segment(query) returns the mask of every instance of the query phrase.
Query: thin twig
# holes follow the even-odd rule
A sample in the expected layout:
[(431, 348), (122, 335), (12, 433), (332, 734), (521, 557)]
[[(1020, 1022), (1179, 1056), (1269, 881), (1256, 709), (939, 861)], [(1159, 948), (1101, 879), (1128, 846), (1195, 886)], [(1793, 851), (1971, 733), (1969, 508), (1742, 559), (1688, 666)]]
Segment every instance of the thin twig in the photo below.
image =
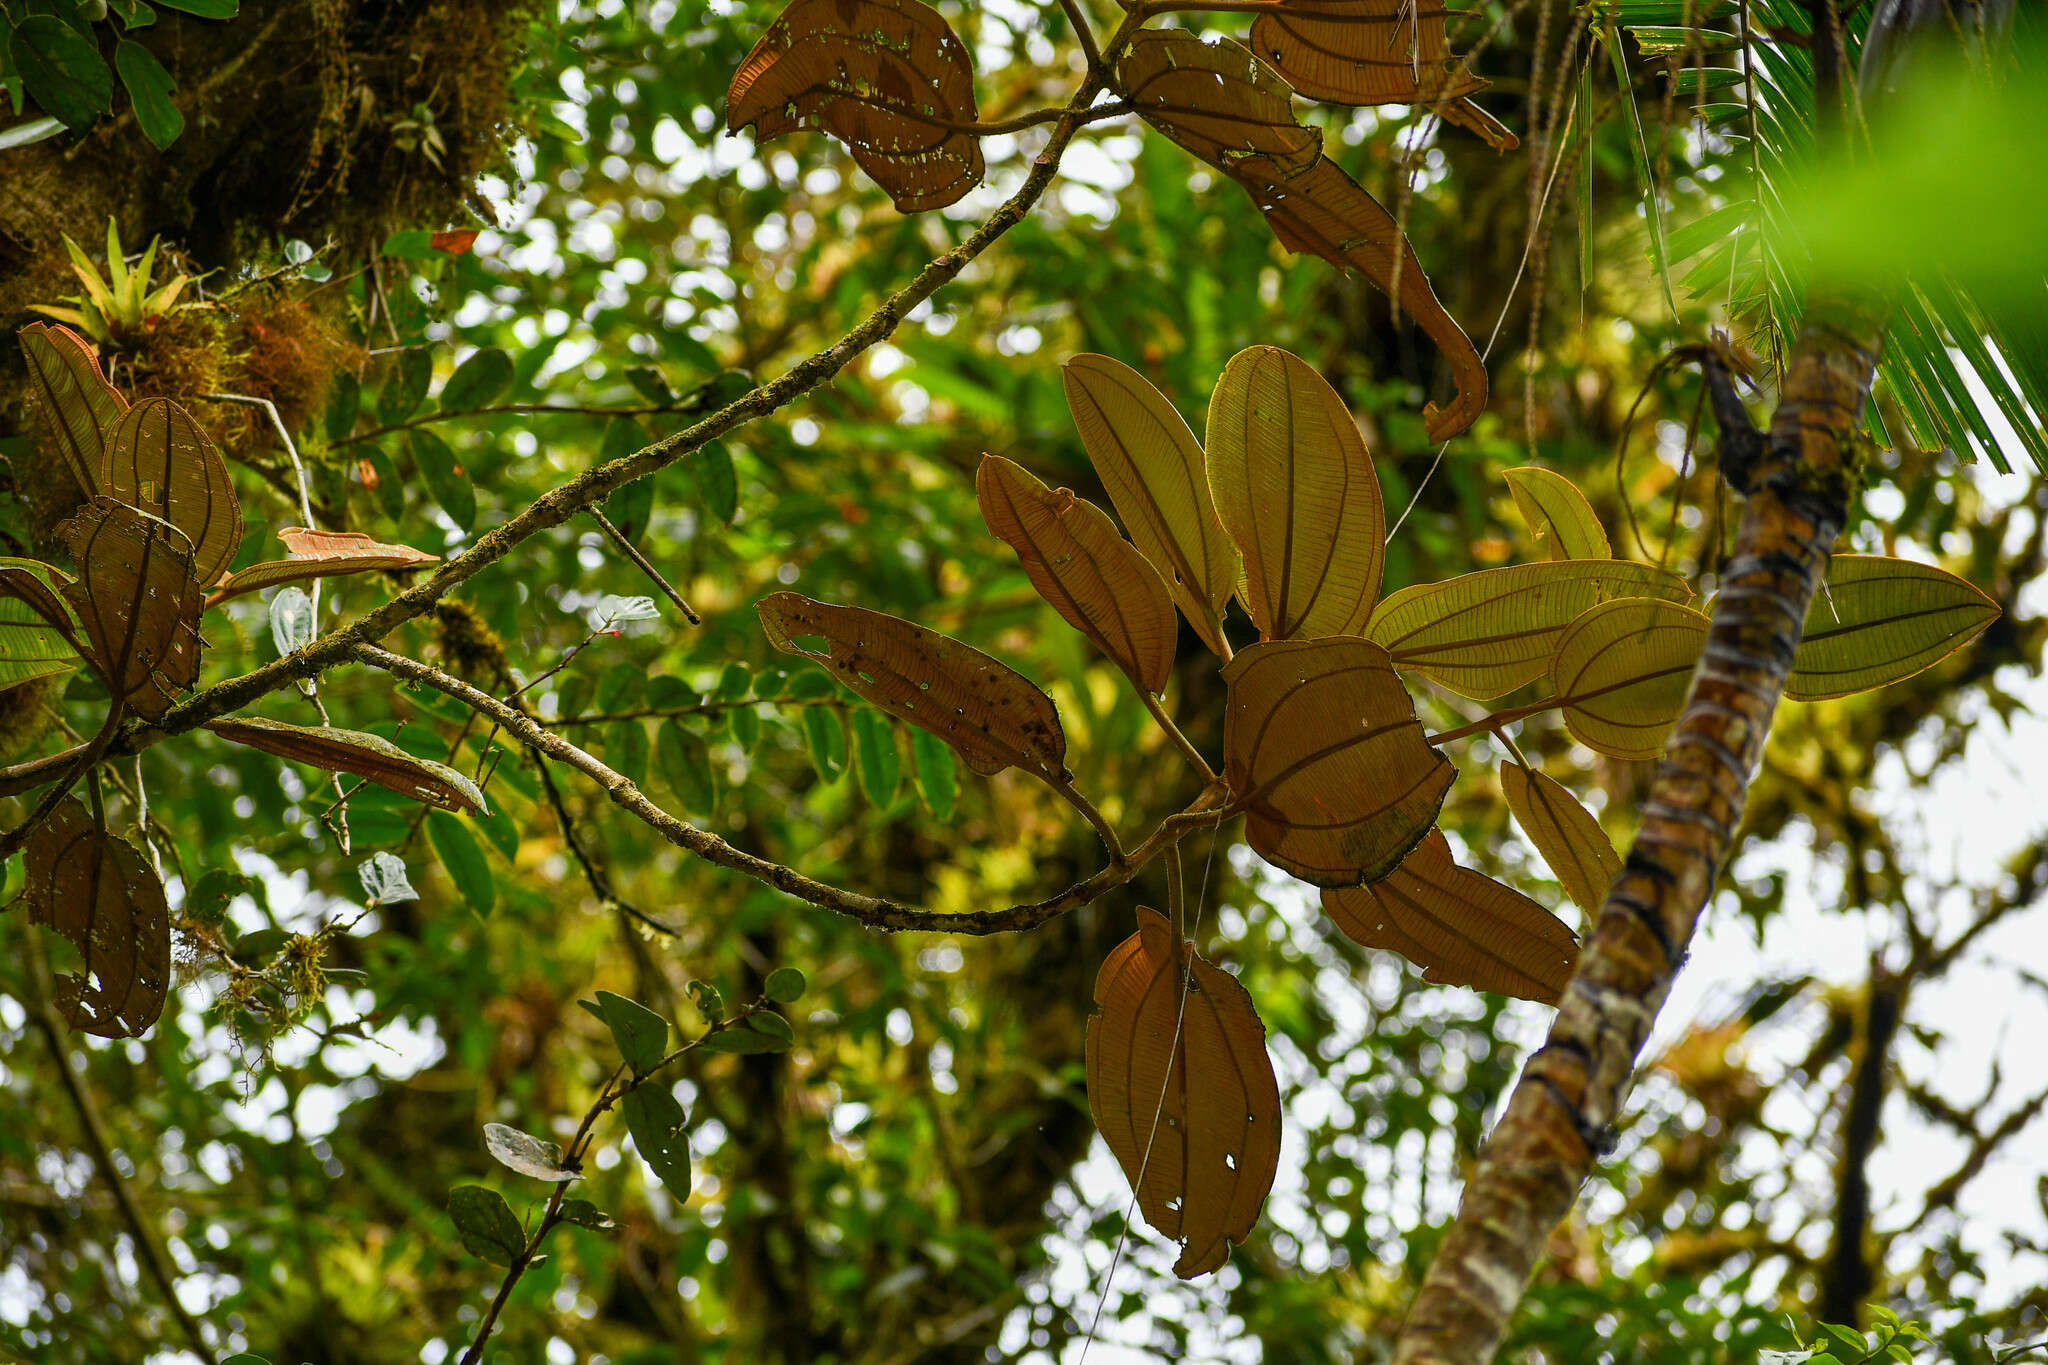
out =
[(688, 623), (693, 626), (701, 625), (701, 618), (659, 571), (603, 512), (599, 507), (594, 505), (585, 509), (611, 539), (617, 548), (648, 576), (679, 609)]

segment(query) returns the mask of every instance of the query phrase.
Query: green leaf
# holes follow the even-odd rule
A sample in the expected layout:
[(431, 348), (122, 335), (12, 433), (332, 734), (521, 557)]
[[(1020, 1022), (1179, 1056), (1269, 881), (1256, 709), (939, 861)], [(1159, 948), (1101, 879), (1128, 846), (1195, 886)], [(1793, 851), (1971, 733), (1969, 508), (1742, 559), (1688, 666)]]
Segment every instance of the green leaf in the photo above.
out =
[(430, 349), (421, 345), (402, 351), (378, 395), (377, 416), (384, 425), (394, 425), (404, 421), (416, 412), (424, 401), (431, 385), (433, 361)]
[(228, 906), (237, 897), (244, 894), (256, 895), (260, 893), (260, 884), (251, 876), (232, 869), (217, 867), (205, 871), (187, 891), (183, 911), (186, 917), (205, 924), (220, 924), (224, 920)]
[(608, 991), (598, 991), (596, 999), (623, 1059), (636, 1075), (645, 1075), (656, 1068), (667, 1051), (668, 1024), (661, 1016), (635, 1001)]
[(663, 1184), (676, 1199), (686, 1201), (690, 1195), (690, 1157), (686, 1130), (687, 1116), (669, 1089), (659, 1084), (638, 1086), (626, 1094), (622, 1106), (629, 1130), (639, 1154), (653, 1168)]
[(675, 402), (677, 396), (657, 367), (646, 365), (628, 367), (624, 372), (624, 376), (630, 385), (650, 404), (658, 406), (668, 406)]
[(352, 431), (360, 412), (361, 400), (361, 387), (359, 377), (344, 369), (334, 377), (323, 419), (324, 430), (329, 442), (337, 442), (346, 438)]
[(716, 811), (717, 787), (708, 749), (703, 739), (687, 731), (673, 718), (664, 722), (657, 735), (656, 756), (663, 778), (688, 812), (707, 817)]
[[(805, 709), (803, 720), (806, 738), (813, 764), (822, 782), (834, 783), (844, 776), (847, 765), (847, 740), (844, 726), (836, 709), (828, 706), (812, 706)], [(933, 743), (945, 751), (950, 762), (952, 752), (937, 737), (931, 737)]]
[(716, 987), (707, 982), (693, 979), (686, 984), (686, 990), (699, 1011), (707, 1021), (715, 1024), (724, 1017), (724, 1004), (722, 996)]
[(143, 0), (110, 0), (109, 8), (122, 21), (124, 28), (130, 31), (150, 26), (155, 23), (157, 17), (153, 8)]
[(591, 1230), (606, 1233), (616, 1231), (618, 1225), (612, 1218), (587, 1200), (579, 1199), (564, 1200), (558, 1211), (558, 1217), (562, 1221)]
[(729, 1054), (759, 1054), (786, 1051), (792, 1045), (788, 1041), (751, 1029), (730, 1029), (706, 1036), (703, 1046), (711, 1051)]
[(115, 48), (115, 67), (132, 101), (138, 125), (154, 146), (161, 150), (170, 146), (184, 129), (184, 117), (171, 98), (175, 85), (169, 74), (150, 51), (134, 41), (122, 39)]
[(501, 803), (489, 812), (472, 816), (475, 826), (490, 844), (497, 849), (508, 862), (516, 863), (522, 837), (517, 823)]
[(730, 453), (722, 442), (712, 440), (688, 458), (687, 467), (696, 484), (706, 509), (713, 518), (723, 523), (731, 524), (737, 512), (738, 492), (736, 473)]
[(458, 817), (439, 811), (429, 811), (427, 819), (428, 836), (439, 860), (458, 890), (478, 913), (488, 915), (495, 907), (496, 901), (493, 877), (486, 855), (474, 836)]
[(380, 249), (380, 254), (385, 257), (406, 260), (435, 260), (441, 256), (432, 246), (433, 232), (422, 229), (395, 231), (385, 239)]
[(788, 1020), (775, 1011), (761, 1010), (747, 1016), (748, 1027), (759, 1033), (784, 1042), (793, 1042), (794, 1032)]
[(503, 349), (488, 347), (476, 351), (455, 369), (443, 387), (439, 401), (440, 409), (445, 412), (466, 412), (487, 406), (501, 397), (511, 386), (514, 376), (513, 361)]
[[(640, 478), (614, 491), (604, 503), (604, 515), (631, 541), (637, 543), (644, 537), (651, 517), (655, 499), (655, 481), (650, 478)], [(645, 433), (637, 423), (625, 418), (616, 418), (608, 425), (599, 452), (599, 463), (607, 463), (630, 455), (646, 444)]]
[(935, 736), (915, 728), (911, 734), (912, 755), (917, 787), (928, 810), (941, 822), (950, 821), (956, 809), (958, 790), (956, 759), (951, 748)]
[(864, 708), (854, 712), (852, 717), (854, 745), (858, 774), (863, 792), (874, 805), (885, 809), (894, 803), (901, 781), (901, 760), (893, 725), (879, 713)]
[(234, 1356), (223, 1358), (218, 1365), (269, 1365), (269, 1362), (262, 1357), (247, 1353), (241, 1353)]
[(770, 972), (764, 983), (764, 993), (771, 999), (781, 1003), (790, 1003), (800, 999), (807, 989), (807, 979), (799, 969), (783, 967)]
[(11, 32), (8, 55), (27, 92), (37, 105), (75, 131), (84, 128), (112, 109), (112, 76), (93, 42), (55, 15), (36, 14), (25, 17)]
[(1860, 1361), (1870, 1350), (1869, 1344), (1862, 1334), (1851, 1328), (1837, 1324), (1821, 1323), (1818, 1328), (1819, 1332), (1824, 1333), (1850, 1353), (1841, 1357), (1844, 1361)]
[(752, 673), (745, 665), (735, 662), (726, 665), (722, 671), (715, 695), (720, 701), (737, 702), (749, 696), (752, 689)]
[(622, 720), (613, 723), (605, 729), (604, 756), (609, 765), (638, 787), (645, 787), (649, 760), (649, 746), (645, 730), (638, 720)]
[(643, 695), (647, 681), (644, 666), (633, 663), (622, 662), (614, 665), (601, 676), (595, 692), (593, 704), (599, 712), (608, 713), (632, 708)]
[(1916, 562), (1879, 556), (1837, 555), (1809, 609), (1803, 637), (1784, 691), (1789, 700), (1811, 701), (1844, 696), (1896, 682), (1920, 672), (1976, 638), (2001, 612), (1996, 602), (1976, 586), (1941, 569)]
[(239, 0), (159, 0), (165, 7), (209, 19), (232, 19), (238, 12)]
[(462, 1185), (451, 1189), (446, 1208), (464, 1246), (473, 1254), (498, 1264), (510, 1265), (525, 1251), (526, 1234), (501, 1195), (489, 1188), (477, 1185)]
[(424, 428), (416, 428), (408, 433), (415, 463), (430, 495), (455, 524), (465, 531), (473, 530), (477, 511), (474, 488), (467, 472), (460, 464), (453, 450), (441, 438)]
[[(9, 688), (38, 677), (72, 671), (81, 661), (64, 632), (44, 618), (26, 598), (0, 590), (0, 688)], [(37, 596), (45, 605), (71, 615), (69, 607), (56, 591), (64, 580), (51, 566), (32, 559), (0, 557), (0, 576), (9, 570), (25, 574), (52, 591)], [(33, 584), (23, 584), (33, 593)]]

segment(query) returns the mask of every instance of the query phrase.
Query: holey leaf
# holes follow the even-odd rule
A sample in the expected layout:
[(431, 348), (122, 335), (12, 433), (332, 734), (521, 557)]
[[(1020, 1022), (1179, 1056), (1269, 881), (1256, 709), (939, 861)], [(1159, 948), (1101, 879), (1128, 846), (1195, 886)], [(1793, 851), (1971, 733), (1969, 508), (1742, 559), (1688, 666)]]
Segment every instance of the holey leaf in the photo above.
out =
[(1512, 761), (1501, 766), (1500, 775), (1508, 808), (1571, 898), (1590, 915), (1596, 913), (1624, 864), (1593, 815), (1560, 783)]
[(1839, 697), (1900, 681), (1922, 671), (1974, 639), (2001, 613), (1996, 601), (1968, 581), (1933, 566), (1882, 556), (1841, 555), (1832, 559), (1823, 590), (1812, 601), (1784, 695), (1791, 700), (1810, 701)]
[(1174, 662), (1178, 634), (1173, 604), (1162, 577), (1136, 548), (1120, 535), (1108, 516), (1067, 489), (1052, 490), (1016, 463), (1000, 456), (984, 455), (975, 482), (980, 508), (990, 531), (1015, 549), (1030, 579), (1042, 597), (1127, 673), (1142, 691), (1156, 695), (1164, 689)]
[(1385, 650), (1361, 638), (1340, 638), (1262, 643), (1242, 650), (1222, 672), (1229, 689), (1224, 747), (1227, 777), (1253, 849), (1281, 868), (1318, 886), (1352, 886), (1390, 873), (1433, 826), (1455, 772), (1428, 741)]
[(1538, 547), (1544, 550), (1550, 560), (1605, 560), (1611, 556), (1606, 532), (1583, 492), (1567, 478), (1552, 471), (1528, 465), (1503, 472), (1514, 500)]
[(84, 959), (84, 972), (59, 976), (56, 1004), (71, 1027), (105, 1038), (135, 1037), (150, 1028), (161, 1012), (170, 978), (169, 924), (164, 888), (144, 857), (129, 842), (102, 829), (79, 801), (65, 797), (26, 843), (24, 895), (31, 923), (50, 928), (71, 942)]
[(1248, 994), (1235, 978), (1204, 960), (1188, 944), (1175, 944), (1167, 919), (1150, 908), (1138, 908), (1139, 931), (1112, 950), (1099, 972), (1085, 1039), (1090, 1113), (1133, 1186), (1147, 1222), (1183, 1246), (1173, 1271), (1186, 1279), (1223, 1266), (1231, 1245), (1249, 1235), (1274, 1178), (1280, 1150), (1281, 1111), (1275, 1075), (1264, 1045), (1264, 1029)]
[(1203, 452), (1183, 418), (1162, 394), (1131, 367), (1106, 356), (1083, 352), (1063, 366), (1063, 381), (1070, 409), (1088, 455), (1134, 543), (1162, 576), (1173, 600), (1206, 645), (1219, 656), (1227, 653), (1221, 626), (1222, 608), (1234, 589), (1238, 571), (1237, 555), (1221, 524), (1212, 499)]
[[(777, 649), (827, 665), (833, 676), (875, 707), (943, 738), (975, 772), (988, 777), (1015, 765), (1058, 785), (1070, 779), (1063, 762), (1067, 743), (1053, 702), (1028, 679), (973, 648), (902, 619), (866, 609), (825, 604), (792, 592), (779, 592), (756, 604), (767, 638)], [(825, 643), (824, 653), (803, 646), (803, 638), (815, 636)]]
[(1388, 596), (1374, 611), (1365, 635), (1388, 649), (1397, 668), (1419, 672), (1455, 694), (1481, 700), (1501, 696), (1546, 674), (1563, 631), (1581, 614), (1604, 601), (1621, 598), (1659, 598), (1683, 603), (1692, 593), (1680, 576), (1655, 567), (1622, 560), (1574, 560), (1510, 566), (1479, 571), (1436, 583), (1413, 585)]
[(1210, 483), (1218, 514), (1245, 559), (1242, 598), (1250, 616), (1267, 639), (1353, 635), (1363, 631), (1378, 595), (1384, 558), (1385, 516), (1378, 478), (1354, 419), (1334, 389), (1306, 362), (1279, 348), (1260, 346), (1242, 351), (1229, 362), (1215, 387), (1208, 413), (1206, 445)]
[(101, 370), (96, 350), (82, 337), (61, 325), (36, 322), (22, 329), (20, 337), (31, 392), (35, 394), (60, 456), (86, 495), (98, 494), (104, 457), (104, 434), (129, 407), (124, 397), (108, 383)]
[(406, 545), (382, 543), (363, 533), (320, 531), (287, 526), (276, 533), (289, 552), (290, 558), (257, 563), (230, 574), (206, 600), (209, 607), (242, 595), (282, 584), (386, 570), (408, 570), (439, 562), (441, 557)]
[(440, 809), (474, 814), (488, 812), (482, 793), (468, 777), (448, 766), (410, 754), (378, 736), (339, 728), (301, 726), (255, 717), (226, 717), (206, 722), (206, 728), (226, 739), (286, 759), (327, 770), (348, 773), (365, 778), (409, 798)]
[(1341, 931), (1363, 946), (1396, 951), (1422, 968), (1427, 982), (1467, 986), (1555, 1005), (1568, 984), (1577, 949), (1572, 930), (1535, 901), (1486, 876), (1456, 864), (1443, 833), (1433, 830), (1389, 876), (1368, 886), (1324, 890), (1323, 905)]
[(166, 398), (145, 398), (128, 409), (107, 435), (103, 476), (104, 491), (123, 502), (156, 515), (178, 527), (192, 541), (194, 572), (203, 586), (216, 582), (239, 550), (243, 523), (238, 498), (219, 450), (194, 417), (185, 408)]
[(957, 126), (977, 119), (969, 51), (937, 12), (918, 0), (795, 0), (769, 27), (735, 73), (728, 94), (728, 132), (752, 126), (760, 143), (802, 127), (819, 127), (847, 145), (857, 163), (889, 193), (899, 211), (907, 213), (943, 207), (958, 200), (982, 180), (985, 168), (977, 137)]
[(147, 719), (158, 719), (180, 693), (190, 690), (198, 675), (200, 642), (196, 628), (203, 597), (192, 567), (190, 540), (177, 527), (154, 515), (100, 495), (56, 529), (70, 549), (81, 576), (60, 591), (79, 619), (86, 658), (106, 681), (111, 695)]
[(1681, 711), (1708, 632), (1708, 616), (1688, 607), (1653, 599), (1625, 599), (1606, 603), (1581, 615), (1562, 635), (1552, 669), (1552, 684), (1571, 734), (1592, 749), (1618, 759), (1655, 759)]

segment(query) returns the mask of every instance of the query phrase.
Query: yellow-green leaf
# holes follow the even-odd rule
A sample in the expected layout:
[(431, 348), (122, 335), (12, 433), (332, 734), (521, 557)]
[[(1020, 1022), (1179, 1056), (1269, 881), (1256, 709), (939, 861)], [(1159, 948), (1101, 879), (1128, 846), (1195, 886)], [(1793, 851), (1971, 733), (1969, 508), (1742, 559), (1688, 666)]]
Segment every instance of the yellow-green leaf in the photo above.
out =
[(1922, 671), (1974, 639), (2001, 613), (1996, 602), (1970, 582), (1936, 567), (1889, 557), (1845, 555), (1835, 557), (1827, 574), (1825, 590), (1817, 594), (1808, 612), (1804, 632), (1784, 694), (1791, 700), (1810, 701), (1839, 697), (1900, 681)]
[(1625, 599), (1602, 604), (1583, 614), (1563, 633), (1552, 670), (1553, 688), (1562, 705), (1567, 727), (1574, 737), (1599, 752), (1621, 759), (1657, 758), (1681, 710), (1708, 632), (1708, 617), (1697, 610), (1671, 602), (1652, 599)]
[(1501, 767), (1501, 779), (1508, 807), (1569, 896), (1590, 915), (1596, 912), (1622, 868), (1622, 860), (1594, 816), (1555, 780), (1511, 761)]
[(1552, 471), (1532, 466), (1506, 470), (1504, 475), (1515, 502), (1536, 543), (1551, 560), (1606, 560), (1611, 554), (1606, 532), (1583, 492), (1568, 479)]
[(1387, 648), (1397, 668), (1419, 672), (1458, 695), (1483, 700), (1499, 696), (1541, 678), (1548, 669), (1563, 630), (1578, 616), (1605, 600), (1647, 598), (1684, 602), (1692, 595), (1683, 579), (1667, 570), (1623, 560), (1575, 560), (1537, 563), (1484, 570), (1436, 583), (1411, 586), (1388, 596), (1373, 613), (1366, 636)]
[(73, 670), (81, 660), (71, 641), (78, 630), (75, 615), (56, 591), (67, 579), (52, 566), (32, 559), (0, 557), (0, 688), (10, 688), (39, 677)]
[(1384, 559), (1385, 517), (1377, 475), (1354, 419), (1335, 390), (1307, 363), (1279, 348), (1260, 346), (1243, 350), (1229, 362), (1217, 384), (1209, 407), (1206, 443), (1210, 487), (1220, 519), (1243, 555), (1245, 580), (1241, 596), (1249, 614), (1267, 639), (1314, 638), (1360, 633), (1377, 599)]

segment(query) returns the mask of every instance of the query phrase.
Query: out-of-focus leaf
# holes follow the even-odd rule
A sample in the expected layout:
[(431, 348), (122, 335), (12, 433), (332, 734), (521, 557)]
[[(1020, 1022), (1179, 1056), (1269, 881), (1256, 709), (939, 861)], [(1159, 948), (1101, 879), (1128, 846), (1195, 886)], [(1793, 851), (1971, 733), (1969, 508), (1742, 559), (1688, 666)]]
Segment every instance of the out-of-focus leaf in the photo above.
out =
[(589, 1201), (580, 1199), (569, 1199), (564, 1201), (559, 1210), (559, 1217), (561, 1221), (603, 1233), (611, 1233), (617, 1230), (617, 1222)]
[(687, 731), (674, 719), (668, 719), (658, 730), (656, 744), (656, 762), (666, 782), (688, 812), (707, 817), (715, 813), (717, 801), (717, 784), (707, 747), (701, 738)]
[(1248, 1237), (1278, 1169), (1282, 1116), (1277, 1086), (1254, 1002), (1237, 980), (1174, 939), (1165, 916), (1141, 906), (1138, 931), (1112, 951), (1099, 971), (1085, 1040), (1090, 1111), (1136, 1193), (1147, 1222), (1183, 1246), (1173, 1271), (1189, 1279), (1224, 1265), (1231, 1245)]
[(685, 462), (707, 510), (719, 523), (729, 524), (735, 519), (738, 507), (738, 488), (736, 472), (730, 452), (723, 442), (711, 441), (691, 455)]
[(872, 710), (858, 708), (853, 715), (853, 744), (858, 776), (863, 792), (874, 806), (885, 809), (893, 804), (900, 787), (902, 766), (894, 726), (883, 716)]
[(104, 378), (96, 351), (83, 337), (61, 325), (38, 322), (21, 329), (20, 338), (31, 392), (35, 395), (56, 448), (81, 489), (89, 496), (101, 491), (101, 473), (104, 462), (104, 435), (128, 409), (127, 400)]
[(656, 1069), (667, 1051), (669, 1025), (661, 1016), (635, 1001), (608, 991), (599, 990), (596, 995), (598, 1005), (623, 1059), (636, 1075), (644, 1075)]
[(198, 675), (200, 642), (196, 627), (204, 595), (193, 572), (190, 542), (181, 530), (163, 519), (101, 495), (56, 529), (80, 568), (80, 578), (61, 587), (62, 596), (76, 612), (83, 633), (84, 655), (106, 682), (111, 693), (148, 720), (160, 717), (180, 693), (190, 690)]
[(1808, 611), (1804, 632), (1784, 694), (1790, 700), (1810, 701), (1839, 697), (1900, 681), (1924, 670), (1974, 639), (2001, 614), (1997, 602), (1970, 582), (1933, 566), (1882, 556), (1840, 555), (1832, 560), (1823, 591), (1817, 593)]
[(690, 1198), (691, 1174), (686, 1112), (666, 1086), (651, 1082), (628, 1091), (621, 1105), (637, 1152), (655, 1171), (665, 1188), (680, 1202)]
[(136, 1037), (151, 1027), (161, 1013), (170, 979), (169, 917), (162, 883), (137, 848), (98, 825), (82, 803), (67, 796), (29, 838), (24, 851), (24, 898), (30, 923), (51, 929), (70, 942), (83, 959), (84, 971), (59, 975), (55, 1004), (73, 1029), (107, 1038)]
[(524, 1230), (501, 1195), (485, 1186), (463, 1185), (450, 1190), (447, 1207), (451, 1219), (465, 1248), (479, 1257), (497, 1264), (510, 1265), (525, 1252), (527, 1240)]
[(773, 970), (764, 981), (763, 992), (771, 999), (781, 1003), (791, 1003), (803, 997), (808, 984), (803, 973), (796, 968), (783, 967)]
[(467, 776), (446, 765), (407, 753), (392, 743), (372, 734), (325, 726), (300, 726), (259, 717), (228, 717), (206, 722), (206, 728), (227, 739), (283, 758), (327, 770), (353, 774), (440, 810), (480, 813), (487, 808), (482, 792)]
[(451, 412), (468, 411), (484, 407), (497, 401), (510, 388), (514, 378), (513, 361), (503, 349), (486, 346), (477, 350), (459, 365), (444, 384), (439, 400), (441, 410)]
[(1691, 608), (1655, 599), (1623, 599), (1602, 604), (1581, 615), (1561, 636), (1552, 670), (1552, 685), (1571, 735), (1597, 751), (1615, 758), (1646, 759), (1657, 757), (1680, 713), (1707, 636), (1708, 617)]
[(477, 510), (475, 492), (470, 476), (446, 442), (425, 428), (415, 428), (407, 433), (416, 466), (430, 495), (455, 524), (466, 532), (474, 529)]
[(203, 586), (215, 583), (235, 556), (243, 537), (239, 499), (219, 450), (192, 414), (168, 398), (144, 398), (126, 410), (106, 435), (103, 491), (132, 507), (160, 516), (183, 532), (193, 545), (193, 569)]
[(1508, 807), (1569, 896), (1590, 915), (1595, 915), (1624, 864), (1595, 817), (1555, 780), (1516, 763), (1505, 763), (1499, 770)]
[(735, 1028), (708, 1035), (702, 1043), (707, 1050), (726, 1054), (749, 1055), (788, 1051), (792, 1045), (789, 1040), (752, 1029)]
[(804, 729), (810, 756), (821, 780), (827, 783), (837, 782), (844, 774), (847, 766), (847, 739), (843, 723), (835, 709), (825, 706), (810, 706), (804, 710)]
[(1530, 466), (1508, 469), (1504, 474), (1517, 507), (1539, 548), (1544, 550), (1550, 560), (1607, 560), (1610, 555), (1609, 542), (1604, 529), (1589, 502), (1574, 483), (1551, 470)]
[(112, 112), (112, 76), (92, 39), (53, 14), (26, 14), (0, 37), (6, 40), (13, 69), (36, 104), (74, 131), (89, 127), (98, 116)]
[[(423, 345), (401, 350), (378, 394), (376, 409), (378, 419), (386, 425), (396, 425), (414, 414), (425, 400), (432, 381), (433, 363), (431, 350)], [(390, 254), (390, 242), (386, 243), (386, 254)]]
[(260, 562), (230, 574), (206, 600), (209, 607), (242, 595), (281, 584), (370, 572), (410, 570), (441, 561), (439, 556), (404, 545), (384, 543), (360, 532), (316, 531), (287, 526), (276, 533), (291, 554), (289, 559)]
[(936, 819), (943, 823), (951, 820), (956, 807), (958, 790), (955, 758), (952, 750), (939, 738), (922, 730), (912, 730), (911, 735), (913, 763), (917, 786), (927, 808)]
[(439, 860), (460, 893), (479, 914), (488, 915), (496, 906), (495, 884), (486, 853), (463, 823), (454, 816), (435, 810), (428, 812), (427, 834)]
[(503, 1124), (487, 1123), (483, 1129), (488, 1151), (500, 1163), (521, 1174), (546, 1181), (563, 1182), (577, 1178), (577, 1173), (564, 1165), (564, 1154), (559, 1145)]

